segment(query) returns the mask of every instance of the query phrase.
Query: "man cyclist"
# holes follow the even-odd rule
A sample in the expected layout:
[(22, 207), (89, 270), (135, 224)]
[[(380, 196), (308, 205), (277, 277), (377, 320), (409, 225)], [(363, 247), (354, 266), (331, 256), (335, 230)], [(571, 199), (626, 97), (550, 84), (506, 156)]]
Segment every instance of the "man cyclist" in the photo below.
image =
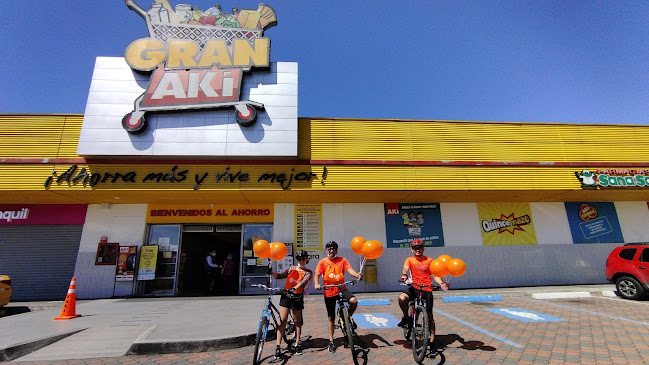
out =
[[(423, 297), (429, 319), (429, 323), (431, 346), (434, 340), (435, 334), (435, 324), (432, 312), (433, 306), (432, 283), (432, 277), (439, 284), (444, 291), (448, 291), (448, 284), (444, 283), (440, 277), (433, 276), (430, 270), (430, 263), (434, 260), (424, 255), (424, 246), (422, 241), (418, 239), (413, 239), (411, 243), (411, 248), (414, 256), (406, 258), (403, 266), (401, 280), (407, 283), (411, 283), (421, 285), (427, 285), (423, 289)], [(398, 326), (403, 327), (408, 326), (412, 320), (407, 314), (409, 302), (415, 300), (420, 290), (411, 284), (398, 298), (399, 305), (403, 313), (403, 317)], [(407, 273), (410, 271), (412, 277), (410, 280)]]
[[(324, 285), (331, 285), (342, 284), (344, 281), (344, 272), (348, 272), (352, 276), (358, 279), (362, 279), (362, 273), (359, 273), (353, 269), (347, 259), (343, 257), (337, 257), (338, 244), (334, 241), (330, 241), (326, 243), (327, 256), (320, 261), (316, 267), (314, 285), (316, 290), (321, 290), (320, 279), (322, 275)], [(335, 346), (333, 341), (335, 314), (335, 309), (338, 293), (338, 288), (331, 287), (324, 291), (324, 297), (328, 318), (328, 327), (329, 339), (328, 352), (335, 352)], [(343, 297), (349, 301), (349, 311), (350, 319), (357, 306), (357, 299), (346, 287), (342, 287)], [(352, 326), (356, 329), (356, 324), (352, 321)]]
[(281, 295), (279, 304), (280, 322), (276, 343), (275, 358), (281, 357), (281, 340), (284, 334), (287, 322), (289, 311), (293, 311), (293, 316), (295, 323), (295, 328), (296, 334), (294, 347), (288, 349), (302, 356), (302, 344), (300, 340), (302, 324), (302, 311), (304, 308), (304, 292), (305, 288), (308, 290), (307, 286), (312, 276), (312, 271), (306, 267), (308, 260), (308, 255), (307, 251), (302, 250), (294, 254), (298, 264), (297, 266), (292, 266), (281, 273), (272, 273), (272, 276), (277, 279), (287, 279), (285, 285), (285, 290)]

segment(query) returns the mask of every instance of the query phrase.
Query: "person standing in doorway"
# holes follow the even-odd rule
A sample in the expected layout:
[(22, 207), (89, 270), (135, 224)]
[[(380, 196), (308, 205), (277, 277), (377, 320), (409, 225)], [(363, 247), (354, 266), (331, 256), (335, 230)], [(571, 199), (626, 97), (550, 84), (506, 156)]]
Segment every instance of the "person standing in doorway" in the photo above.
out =
[(235, 290), (235, 282), (236, 278), (235, 273), (236, 265), (233, 258), (233, 254), (229, 253), (226, 257), (225, 261), (223, 262), (221, 271), (224, 283), (224, 293), (227, 295), (231, 295), (236, 294), (234, 288)]
[(204, 289), (205, 295), (212, 295), (214, 292), (214, 287), (217, 271), (221, 266), (215, 263), (215, 258), (217, 250), (215, 248), (211, 248), (208, 255), (206, 257), (204, 263)]

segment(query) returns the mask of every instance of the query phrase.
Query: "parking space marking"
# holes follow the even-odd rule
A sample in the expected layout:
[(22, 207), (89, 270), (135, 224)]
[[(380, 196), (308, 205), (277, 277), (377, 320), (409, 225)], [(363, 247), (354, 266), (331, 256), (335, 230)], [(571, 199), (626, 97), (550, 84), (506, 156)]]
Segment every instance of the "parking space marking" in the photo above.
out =
[(484, 309), (487, 311), (507, 317), (513, 319), (523, 322), (529, 323), (536, 322), (550, 322), (565, 321), (564, 319), (552, 316), (519, 308), (497, 308), (495, 309)]
[(630, 304), (632, 303), (634, 304), (649, 305), (649, 303), (647, 302), (642, 302), (635, 300), (629, 300), (620, 298), (616, 296), (612, 297), (607, 297), (603, 296), (601, 297), (595, 296), (592, 298), (598, 298), (617, 301), (628, 303)]
[(531, 299), (521, 298), (515, 298), (520, 299), (537, 303), (545, 304), (554, 306), (578, 311), (591, 314), (607, 317), (620, 320), (644, 325), (649, 327), (649, 323), (634, 320), (626, 318), (611, 315), (590, 311), (577, 308), (573, 307), (567, 306), (551, 303), (544, 301), (540, 301)]
[(513, 342), (495, 334), (491, 332), (469, 323), (451, 315), (438, 310), (439, 309), (433, 309), (434, 312), (445, 316), (467, 326), (473, 329), (495, 338), (514, 347), (521, 349), (525, 347)]

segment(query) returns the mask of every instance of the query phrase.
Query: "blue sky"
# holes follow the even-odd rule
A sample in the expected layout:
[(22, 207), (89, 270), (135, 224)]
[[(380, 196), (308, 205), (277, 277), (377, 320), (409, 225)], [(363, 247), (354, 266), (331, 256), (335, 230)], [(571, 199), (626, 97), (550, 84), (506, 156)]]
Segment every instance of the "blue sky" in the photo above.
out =
[[(649, 124), (649, 1), (412, 1), (262, 0), (276, 10), (279, 24), (264, 33), (271, 38), (271, 61), (299, 62), (299, 115), (305, 117), (379, 118), (530, 122)], [(1, 0), (0, 113), (84, 113), (95, 57), (102, 56), (121, 57), (130, 41), (148, 36), (144, 21), (120, 0), (83, 1)], [(222, 8), (256, 9), (258, 2), (246, 0), (234, 1), (222, 0)], [(170, 1), (171, 5), (188, 3), (207, 10), (216, 0)], [(146, 10), (153, 0), (136, 0)]]

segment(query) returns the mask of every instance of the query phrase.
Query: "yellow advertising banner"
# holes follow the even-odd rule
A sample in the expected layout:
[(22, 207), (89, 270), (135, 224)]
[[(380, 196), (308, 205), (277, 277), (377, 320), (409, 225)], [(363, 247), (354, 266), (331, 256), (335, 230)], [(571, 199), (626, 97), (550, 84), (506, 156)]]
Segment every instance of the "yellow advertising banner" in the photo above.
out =
[(140, 260), (137, 278), (137, 280), (154, 280), (158, 253), (158, 245), (148, 245), (146, 246), (142, 246), (140, 252)]
[(147, 208), (146, 223), (262, 223), (274, 222), (274, 204), (219, 204), (215, 205), (207, 204), (149, 204)]
[(508, 203), (478, 203), (478, 211), (480, 222), (483, 245), (488, 246), (517, 245), (536, 245), (537, 241), (531, 212), (529, 204), (524, 202), (512, 202)]

